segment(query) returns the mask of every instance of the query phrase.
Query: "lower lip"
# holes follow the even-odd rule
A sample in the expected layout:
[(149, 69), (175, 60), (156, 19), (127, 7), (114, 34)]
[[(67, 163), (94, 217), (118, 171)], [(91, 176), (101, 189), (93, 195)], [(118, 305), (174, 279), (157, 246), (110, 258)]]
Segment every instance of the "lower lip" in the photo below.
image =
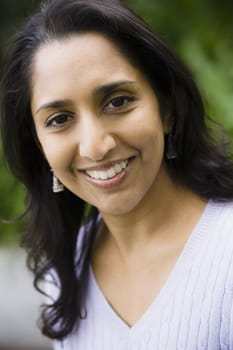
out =
[(127, 173), (128, 173), (130, 162), (129, 162), (126, 168), (122, 171), (112, 178), (104, 180), (99, 180), (92, 178), (84, 173), (81, 173), (86, 177), (84, 178), (88, 180), (87, 181), (101, 188), (111, 188), (116, 186), (120, 184), (124, 179)]

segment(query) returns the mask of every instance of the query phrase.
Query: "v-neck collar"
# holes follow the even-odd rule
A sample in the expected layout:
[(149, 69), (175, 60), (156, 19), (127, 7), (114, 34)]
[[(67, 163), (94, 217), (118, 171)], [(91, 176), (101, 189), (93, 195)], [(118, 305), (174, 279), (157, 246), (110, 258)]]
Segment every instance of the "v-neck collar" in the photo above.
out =
[(198, 222), (189, 237), (170, 273), (165, 283), (150, 305), (134, 325), (131, 327), (127, 325), (111, 306), (105, 297), (98, 284), (94, 275), (91, 265), (90, 266), (90, 272), (89, 277), (90, 281), (90, 289), (93, 293), (93, 297), (96, 298), (101, 307), (101, 314), (108, 319), (110, 318), (114, 325), (119, 328), (126, 334), (135, 333), (138, 335), (146, 329), (148, 329), (149, 325), (153, 322), (154, 325), (159, 314), (160, 314), (161, 310), (165, 308), (167, 303), (174, 297), (174, 288), (182, 284), (184, 279), (181, 277), (189, 272), (192, 267), (192, 264), (198, 251), (200, 246), (205, 238), (205, 233), (208, 228), (209, 218), (212, 214), (211, 208), (215, 205), (212, 201), (209, 201), (206, 206)]

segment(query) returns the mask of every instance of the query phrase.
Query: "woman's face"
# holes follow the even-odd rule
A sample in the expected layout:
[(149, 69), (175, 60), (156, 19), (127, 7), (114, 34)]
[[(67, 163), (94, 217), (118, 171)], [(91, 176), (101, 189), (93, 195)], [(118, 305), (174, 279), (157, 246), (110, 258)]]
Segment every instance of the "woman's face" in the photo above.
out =
[(97, 207), (103, 214), (116, 215), (125, 214), (132, 211), (142, 203), (151, 192), (161, 190), (161, 180), (165, 175), (163, 164), (164, 142), (164, 128), (160, 115), (158, 101), (149, 83), (140, 71), (131, 65), (128, 61), (110, 41), (101, 34), (93, 33), (87, 33), (48, 43), (41, 47), (36, 54), (33, 65), (32, 90), (32, 96), (31, 107), (37, 134), (45, 156), (58, 178), (68, 189), (87, 202)]

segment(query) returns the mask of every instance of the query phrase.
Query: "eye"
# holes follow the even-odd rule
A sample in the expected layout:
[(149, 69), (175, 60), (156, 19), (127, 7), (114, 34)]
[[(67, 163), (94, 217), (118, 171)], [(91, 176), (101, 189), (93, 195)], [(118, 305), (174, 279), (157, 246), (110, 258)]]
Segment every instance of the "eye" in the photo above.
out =
[(71, 115), (63, 113), (59, 114), (54, 116), (52, 116), (46, 121), (45, 126), (48, 127), (52, 126), (54, 127), (65, 126), (69, 121), (73, 119), (73, 117)]
[(119, 109), (128, 106), (130, 102), (134, 101), (136, 99), (132, 96), (117, 96), (110, 100), (110, 102), (106, 105), (104, 109), (106, 110), (117, 109)]

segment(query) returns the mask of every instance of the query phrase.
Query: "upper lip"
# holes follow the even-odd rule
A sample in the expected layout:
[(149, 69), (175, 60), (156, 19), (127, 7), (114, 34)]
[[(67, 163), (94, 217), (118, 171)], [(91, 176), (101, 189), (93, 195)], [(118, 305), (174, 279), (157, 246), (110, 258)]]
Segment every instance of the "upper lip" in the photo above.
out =
[(131, 158), (123, 158), (115, 160), (114, 160), (93, 166), (89, 167), (81, 168), (77, 169), (82, 172), (87, 171), (97, 171), (106, 170), (117, 164), (121, 163), (122, 161), (126, 161), (133, 157), (129, 157)]

